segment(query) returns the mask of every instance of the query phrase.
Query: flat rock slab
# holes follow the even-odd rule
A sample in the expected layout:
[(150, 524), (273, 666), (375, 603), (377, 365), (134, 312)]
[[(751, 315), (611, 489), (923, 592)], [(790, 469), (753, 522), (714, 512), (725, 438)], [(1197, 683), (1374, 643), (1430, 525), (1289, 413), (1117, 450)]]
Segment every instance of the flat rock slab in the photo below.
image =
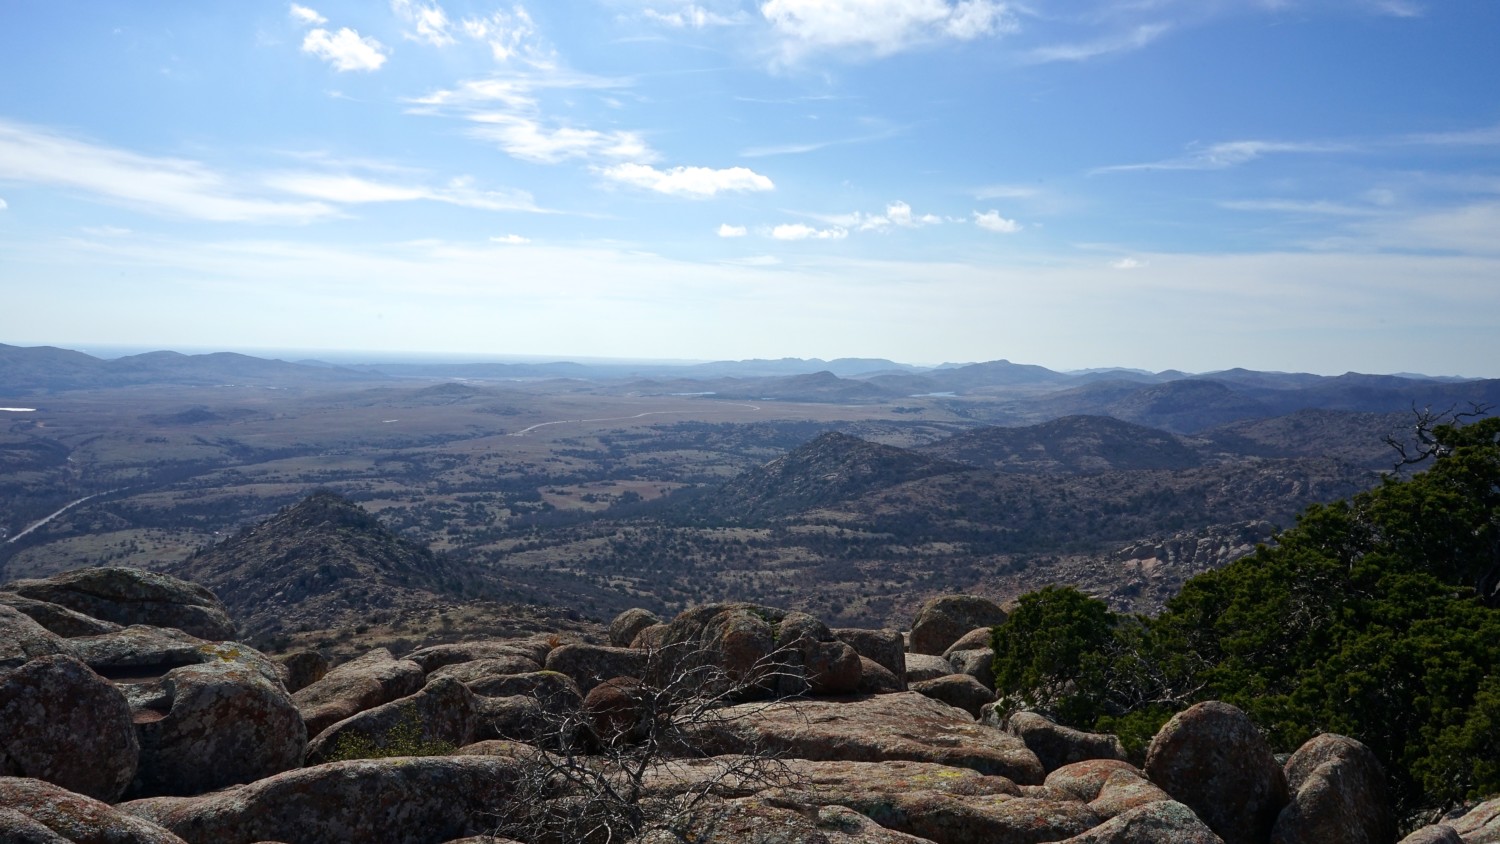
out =
[(251, 844), (266, 841), (285, 841), (300, 844), (427, 844), (484, 833), (493, 825), (493, 810), (512, 796), (518, 768), (514, 760), (492, 756), (458, 757), (415, 757), (339, 762), (286, 772), (257, 782), (193, 798), (150, 799), (123, 804), (118, 808), (170, 830), (188, 841), (218, 844)]
[(802, 700), (744, 704), (722, 710), (720, 719), (694, 731), (700, 749), (713, 754), (743, 753), (752, 748), (776, 752), (788, 757), (813, 760), (876, 762), (898, 760), (933, 763), (1007, 777), (1019, 784), (1041, 784), (1044, 775), (1040, 760), (1018, 739), (976, 722), (966, 712), (912, 692), (857, 698)]

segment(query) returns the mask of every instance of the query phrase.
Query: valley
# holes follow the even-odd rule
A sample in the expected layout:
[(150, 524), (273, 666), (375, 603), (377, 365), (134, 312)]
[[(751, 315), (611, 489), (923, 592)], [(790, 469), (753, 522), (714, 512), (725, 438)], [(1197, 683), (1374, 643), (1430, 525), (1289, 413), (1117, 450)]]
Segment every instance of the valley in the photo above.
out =
[[(45, 354), (4, 346), (6, 384), (31, 384), (0, 393), (3, 403), (37, 410), (0, 419), (1, 580), (44, 576), (87, 565), (116, 564), (170, 570), (192, 579), (196, 557), (323, 489), (373, 515), (381, 530), (433, 556), (448, 574), (361, 625), (392, 637), (440, 635), (536, 606), (598, 621), (634, 605), (667, 615), (695, 603), (732, 598), (805, 610), (837, 624), (899, 627), (926, 596), (963, 590), (1005, 601), (1049, 583), (1076, 584), (1120, 610), (1153, 612), (1192, 574), (1226, 564), (1270, 540), (1309, 504), (1343, 498), (1376, 483), (1392, 461), (1385, 439), (1411, 424), (1413, 406), (1497, 393), (1495, 382), (1231, 372), (1212, 378), (1122, 372), (1074, 376), (1002, 361), (926, 372), (891, 370), (889, 362), (728, 362), (697, 371), (474, 367), (388, 373), (217, 356), (151, 357), (135, 366), (106, 362), (128, 382), (72, 359), (61, 382)], [(333, 610), (265, 618), (251, 626), (257, 636), (318, 642), (362, 626)], [(356, 600), (343, 608), (357, 615), (370, 608)], [(507, 610), (465, 611), (485, 601)]]

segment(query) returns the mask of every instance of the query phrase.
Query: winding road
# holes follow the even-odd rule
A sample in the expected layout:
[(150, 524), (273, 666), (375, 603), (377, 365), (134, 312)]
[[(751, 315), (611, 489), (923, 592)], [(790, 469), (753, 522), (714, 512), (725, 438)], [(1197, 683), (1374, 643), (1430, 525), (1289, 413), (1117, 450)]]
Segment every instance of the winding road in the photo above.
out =
[(119, 490), (109, 490), (104, 492), (92, 494), (68, 503), (61, 508), (27, 527), (15, 535), (6, 540), (6, 544), (15, 542), (71, 509), (93, 498), (115, 492)]
[[(701, 407), (690, 410), (650, 411), (629, 416), (596, 418), (588, 419), (572, 419), (558, 420), (539, 423), (509, 434), (509, 436), (523, 436), (539, 428), (561, 424), (576, 423), (587, 423), (611, 421), (622, 421), (641, 418), (654, 415), (689, 414), (702, 413)], [(736, 403), (731, 406), (746, 408), (756, 411), (762, 410), (758, 405)]]

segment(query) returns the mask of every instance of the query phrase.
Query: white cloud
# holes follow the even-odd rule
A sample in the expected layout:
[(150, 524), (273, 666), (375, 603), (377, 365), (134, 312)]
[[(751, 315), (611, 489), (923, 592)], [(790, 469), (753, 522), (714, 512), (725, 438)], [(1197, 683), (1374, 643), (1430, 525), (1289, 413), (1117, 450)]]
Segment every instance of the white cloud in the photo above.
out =
[(1130, 270), (1140, 268), (1147, 266), (1147, 262), (1141, 261), (1137, 259), (1126, 257), (1109, 263), (1111, 267), (1118, 270)]
[(762, 15), (784, 39), (784, 49), (789, 59), (807, 50), (857, 48), (871, 50), (878, 55), (890, 55), (921, 44), (944, 39), (970, 40), (1014, 31), (1018, 26), (1008, 4), (995, 0), (834, 0), (766, 0), (760, 7)]
[(1475, 129), (1436, 133), (1425, 133), (1408, 136), (1404, 139), (1407, 143), (1442, 146), (1481, 146), (1500, 145), (1500, 125)]
[(848, 236), (848, 231), (841, 227), (835, 227), (828, 229), (816, 229), (805, 224), (797, 223), (795, 224), (783, 224), (775, 226), (771, 231), (770, 236), (775, 239), (786, 241), (797, 241), (810, 239), (825, 240), (834, 240), (843, 239)]
[(774, 190), (774, 185), (769, 178), (743, 167), (734, 167), (721, 169), (679, 166), (666, 170), (659, 170), (649, 165), (634, 163), (624, 163), (599, 169), (599, 173), (609, 180), (669, 195), (702, 198), (710, 197), (722, 192), (755, 192)]
[(1247, 140), (1218, 143), (1191, 151), (1187, 156), (1155, 162), (1111, 166), (1095, 169), (1092, 173), (1165, 170), (1213, 170), (1224, 169), (1253, 161), (1269, 154), (1294, 153), (1327, 153), (1347, 151), (1352, 148), (1345, 144), (1313, 142), (1286, 142)]
[(638, 133), (620, 130), (606, 132), (569, 127), (547, 128), (533, 117), (512, 113), (491, 112), (470, 114), (469, 119), (479, 124), (469, 134), (495, 143), (508, 154), (520, 159), (542, 163), (554, 163), (573, 158), (585, 159), (606, 158), (620, 160), (630, 159), (635, 160), (654, 158), (654, 154)]
[(698, 5), (690, 3), (680, 8), (666, 12), (648, 8), (641, 13), (646, 18), (670, 27), (679, 28), (703, 29), (707, 27), (733, 25), (740, 21), (736, 18), (718, 14)]
[(345, 174), (290, 173), (273, 175), (266, 180), (268, 186), (293, 194), (343, 204), (355, 204), (425, 200), (490, 211), (539, 211), (531, 194), (523, 191), (487, 191), (476, 189), (469, 178), (457, 178), (441, 187), (384, 183)]
[(381, 67), (387, 59), (385, 46), (372, 37), (362, 37), (355, 30), (345, 27), (333, 33), (321, 28), (310, 31), (303, 40), (302, 50), (327, 61), (338, 71), (374, 71)]
[(294, 3), (289, 6), (289, 13), (293, 19), (301, 23), (309, 25), (320, 25), (327, 23), (327, 19), (311, 8)]
[(449, 31), (451, 25), (444, 10), (435, 2), (430, 3), (414, 2), (414, 0), (391, 0), (391, 11), (410, 26), (414, 27), (415, 31), (405, 33), (405, 37), (434, 46), (441, 47), (456, 43)]
[(1036, 48), (1026, 53), (1025, 59), (1031, 62), (1040, 63), (1059, 61), (1084, 61), (1103, 55), (1140, 49), (1148, 45), (1171, 29), (1170, 25), (1161, 23), (1139, 25), (1128, 31), (1080, 44), (1060, 44)]
[(4, 211), (4, 210), (8, 209), (8, 203), (2, 198), (0, 198), (0, 211)]
[(718, 236), (722, 238), (736, 238), (743, 237), (747, 234), (747, 230), (745, 226), (734, 226), (727, 224), (721, 224), (717, 230)]
[(981, 228), (997, 233), (1010, 234), (1020, 231), (1022, 227), (1016, 220), (1003, 218), (996, 209), (981, 213), (977, 211), (973, 212), (974, 223)]
[(530, 238), (514, 234), (506, 234), (508, 235), (490, 237), (489, 241), (493, 243), (505, 245), (523, 245), (531, 242)]
[(571, 159), (649, 162), (657, 157), (639, 133), (626, 130), (602, 131), (574, 126), (552, 125), (544, 120), (538, 94), (546, 89), (595, 90), (625, 87), (624, 81), (552, 69), (535, 74), (466, 80), (451, 89), (438, 90), (414, 100), (411, 112), (457, 117), (476, 125), (469, 130), (469, 135), (495, 144), (510, 156), (541, 163), (555, 163)]
[(523, 6), (517, 4), (508, 12), (499, 9), (487, 17), (465, 18), (462, 22), (462, 30), (472, 39), (485, 42), (490, 48), (495, 61), (504, 63), (516, 59), (537, 67), (552, 67), (555, 63), (553, 52), (541, 38), (532, 19)]
[(155, 213), (218, 222), (302, 222), (335, 214), (333, 207), (321, 202), (283, 202), (245, 195), (221, 175), (197, 161), (152, 157), (74, 139), (42, 129), (0, 121), (0, 179), (68, 188)]

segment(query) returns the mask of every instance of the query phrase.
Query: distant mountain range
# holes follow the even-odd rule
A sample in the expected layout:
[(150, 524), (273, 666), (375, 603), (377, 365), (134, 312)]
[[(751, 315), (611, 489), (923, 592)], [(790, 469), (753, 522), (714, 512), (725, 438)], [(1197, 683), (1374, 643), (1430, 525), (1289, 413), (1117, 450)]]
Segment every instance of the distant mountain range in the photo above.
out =
[(301, 387), (372, 384), (399, 380), (545, 382), (562, 379), (586, 389), (615, 394), (848, 404), (883, 404), (953, 400), (948, 409), (979, 422), (1009, 425), (1031, 424), (1069, 415), (1100, 415), (1180, 433), (1192, 433), (1239, 421), (1270, 418), (1308, 409), (1385, 413), (1427, 407), (1438, 408), (1500, 405), (1500, 380), (1350, 373), (1338, 376), (1233, 369), (1196, 375), (1172, 370), (1156, 373), (1120, 368), (1068, 373), (1004, 360), (923, 368), (881, 359), (799, 359), (723, 361), (702, 364), (514, 363), (410, 363), (334, 365), (318, 361), (287, 362), (231, 353), (188, 355), (171, 352), (154, 352), (106, 360), (55, 347), (19, 347), (0, 344), (0, 396), (17, 398), (64, 391), (151, 385)]

